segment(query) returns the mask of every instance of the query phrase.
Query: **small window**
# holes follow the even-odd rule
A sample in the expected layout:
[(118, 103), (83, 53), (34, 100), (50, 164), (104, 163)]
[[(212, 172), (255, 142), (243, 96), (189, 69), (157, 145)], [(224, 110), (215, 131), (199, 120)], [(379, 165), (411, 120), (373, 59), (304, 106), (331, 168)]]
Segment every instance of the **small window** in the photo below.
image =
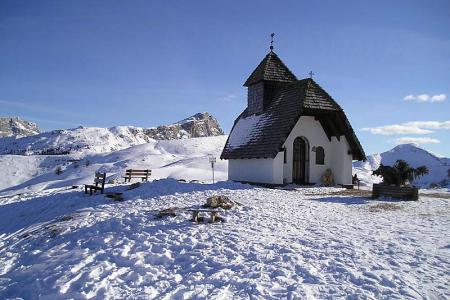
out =
[(286, 165), (287, 161), (287, 151), (286, 146), (284, 149), (283, 147), (284, 157), (284, 162)]
[(320, 147), (316, 147), (316, 164), (319, 165), (324, 165), (324, 161), (325, 155), (323, 147), (319, 146)]

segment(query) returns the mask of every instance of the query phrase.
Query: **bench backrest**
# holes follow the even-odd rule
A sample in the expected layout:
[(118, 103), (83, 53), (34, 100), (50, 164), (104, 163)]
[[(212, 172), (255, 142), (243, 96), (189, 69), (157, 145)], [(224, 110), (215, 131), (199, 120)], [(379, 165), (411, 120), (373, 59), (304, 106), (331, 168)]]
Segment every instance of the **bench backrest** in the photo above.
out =
[(138, 175), (146, 176), (151, 175), (151, 170), (148, 169), (144, 170), (128, 169), (126, 171), (126, 176), (131, 176), (135, 175), (140, 176)]
[(98, 187), (100, 184), (103, 190), (105, 184), (106, 178), (106, 173), (100, 173), (96, 172), (95, 175), (94, 182), (96, 187)]

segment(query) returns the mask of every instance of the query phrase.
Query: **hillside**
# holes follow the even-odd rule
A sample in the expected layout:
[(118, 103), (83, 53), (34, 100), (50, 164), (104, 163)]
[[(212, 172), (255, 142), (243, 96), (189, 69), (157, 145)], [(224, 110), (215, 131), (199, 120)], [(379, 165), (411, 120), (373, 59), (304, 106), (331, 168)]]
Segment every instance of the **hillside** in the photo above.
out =
[(38, 134), (40, 132), (39, 129), (35, 123), (24, 120), (18, 117), (0, 117), (0, 138), (5, 137), (13, 137), (11, 136), (20, 137), (29, 136)]
[(429, 170), (429, 174), (422, 177), (415, 181), (414, 184), (427, 187), (431, 184), (439, 184), (445, 186), (449, 184), (450, 159), (439, 157), (431, 153), (426, 150), (412, 144), (401, 144), (388, 151), (378, 154), (369, 155), (366, 162), (354, 162), (353, 167), (354, 173), (367, 184), (379, 182), (382, 179), (371, 175), (372, 171), (377, 169), (381, 163), (384, 165), (393, 165), (396, 161), (400, 159), (404, 160), (414, 167), (425, 165)]
[[(114, 143), (105, 140), (108, 147), (102, 148), (98, 146), (94, 149), (99, 152), (76, 152), (65, 155), (32, 155), (28, 156), (10, 155), (0, 155), (0, 169), (2, 173), (0, 180), (0, 194), (8, 194), (29, 191), (38, 191), (49, 188), (61, 187), (89, 183), (93, 180), (93, 174), (97, 171), (106, 172), (108, 181), (113, 181), (121, 178), (127, 168), (152, 169), (152, 179), (169, 178), (204, 181), (208, 182), (212, 179), (211, 168), (208, 159), (208, 155), (219, 156), (225, 143), (227, 136), (195, 138), (179, 140), (168, 140), (157, 141), (150, 138), (147, 142), (124, 149), (111, 152), (100, 152), (100, 150), (107, 148)], [(215, 176), (217, 180), (227, 180), (227, 165), (226, 161), (217, 160)], [(62, 174), (56, 176), (55, 171), (59, 165), (63, 170)], [(125, 144), (114, 144), (114, 146), (125, 146)], [(112, 137), (105, 132), (105, 138)], [(92, 134), (99, 131), (94, 130)]]
[(101, 153), (115, 151), (125, 149), (131, 146), (148, 143), (155, 139), (158, 140), (168, 140), (181, 139), (193, 137), (202, 137), (223, 135), (223, 131), (215, 118), (208, 113), (198, 113), (188, 118), (173, 124), (160, 126), (153, 128), (145, 128), (130, 126), (117, 126), (109, 128), (91, 127), (80, 127), (73, 129), (69, 129), (55, 130), (21, 138), (13, 137), (0, 138), (0, 154), (32, 155), (41, 154), (97, 153)]

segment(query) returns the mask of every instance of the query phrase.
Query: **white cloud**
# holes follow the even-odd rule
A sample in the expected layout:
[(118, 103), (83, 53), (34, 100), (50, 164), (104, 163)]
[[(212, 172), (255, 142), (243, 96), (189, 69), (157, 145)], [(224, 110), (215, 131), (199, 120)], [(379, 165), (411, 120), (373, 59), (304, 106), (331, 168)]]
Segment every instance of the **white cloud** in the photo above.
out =
[(446, 100), (446, 96), (445, 94), (441, 94), (439, 95), (435, 95), (431, 97), (430, 102), (442, 102)]
[(409, 94), (403, 98), (404, 101), (413, 102), (442, 102), (446, 100), (446, 95), (444, 94), (433, 95), (433, 96), (427, 94), (415, 95)]
[(441, 121), (443, 122), (437, 121), (417, 121), (413, 122), (408, 122), (403, 124), (406, 126), (411, 126), (420, 128), (433, 129), (450, 129), (450, 121)]
[(412, 101), (416, 99), (417, 98), (413, 95), (408, 95), (403, 98), (405, 101)]
[(395, 124), (393, 125), (389, 125), (377, 127), (367, 128), (362, 128), (363, 131), (368, 131), (372, 133), (373, 134), (385, 135), (404, 134), (427, 134), (432, 133), (432, 131), (416, 127), (408, 126), (401, 124)]
[(420, 138), (410, 137), (401, 137), (403, 138), (398, 138), (394, 140), (394, 143), (399, 144), (411, 143), (420, 145), (421, 144), (431, 144), (429, 143), (435, 144), (439, 144), (440, 142), (440, 140), (434, 138), (424, 137)]
[(418, 134), (416, 135), (424, 134), (428, 134), (434, 132), (431, 130), (446, 130), (450, 129), (450, 121), (416, 121), (414, 122), (410, 122), (398, 124), (387, 125), (383, 126), (366, 128), (362, 128), (362, 131), (366, 131), (374, 134), (383, 135), (406, 134)]
[(420, 96), (419, 94), (416, 98), (418, 103), (419, 102), (428, 102), (430, 98), (430, 96), (426, 94), (422, 94)]

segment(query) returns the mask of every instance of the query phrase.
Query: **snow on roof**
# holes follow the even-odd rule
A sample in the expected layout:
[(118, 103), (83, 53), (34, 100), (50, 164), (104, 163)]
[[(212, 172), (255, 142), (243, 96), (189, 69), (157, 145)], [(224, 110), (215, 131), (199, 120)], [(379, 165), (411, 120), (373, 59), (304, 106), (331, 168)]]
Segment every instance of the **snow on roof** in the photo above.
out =
[(228, 142), (228, 146), (233, 149), (238, 148), (243, 145), (248, 144), (253, 138), (257, 138), (260, 134), (259, 128), (263, 126), (268, 120), (266, 113), (259, 115), (252, 115), (245, 118), (242, 118), (238, 120), (231, 133)]

